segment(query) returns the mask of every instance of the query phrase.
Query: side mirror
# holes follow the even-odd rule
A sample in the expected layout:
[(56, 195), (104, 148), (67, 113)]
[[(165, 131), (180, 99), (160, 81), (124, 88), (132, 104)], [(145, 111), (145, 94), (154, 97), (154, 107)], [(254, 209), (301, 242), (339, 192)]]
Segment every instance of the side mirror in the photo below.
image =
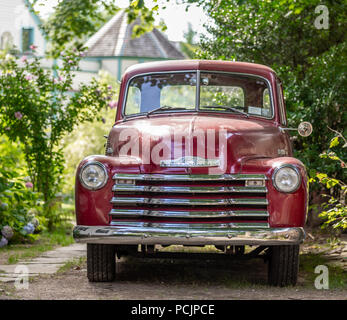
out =
[(300, 136), (305, 137), (307, 137), (312, 134), (313, 128), (310, 122), (301, 122), (298, 127), (298, 129), (297, 129)]
[(306, 122), (301, 122), (298, 127), (299, 128), (284, 128), (280, 127), (280, 129), (282, 132), (289, 131), (298, 131), (299, 135), (303, 137), (307, 137), (312, 133), (313, 129), (311, 123), (304, 121)]

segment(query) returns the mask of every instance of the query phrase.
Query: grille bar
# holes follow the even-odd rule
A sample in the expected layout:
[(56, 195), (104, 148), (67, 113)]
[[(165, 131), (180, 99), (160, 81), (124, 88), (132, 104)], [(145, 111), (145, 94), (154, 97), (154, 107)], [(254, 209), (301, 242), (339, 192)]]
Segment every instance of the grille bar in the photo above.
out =
[(221, 181), (226, 180), (267, 180), (266, 176), (262, 174), (235, 174), (213, 175), (183, 175), (179, 174), (175, 175), (153, 174), (123, 174), (117, 173), (113, 175), (113, 179), (123, 179), (134, 180), (157, 181), (206, 181), (217, 180)]
[(126, 217), (130, 218), (145, 217), (170, 218), (216, 218), (239, 217), (254, 217), (261, 218), (268, 217), (269, 213), (266, 211), (254, 210), (214, 211), (197, 211), (199, 210), (185, 211), (148, 210), (136, 209), (112, 209), (110, 213), (111, 216), (120, 217)]
[(110, 225), (119, 227), (120, 232), (122, 228), (125, 230), (130, 229), (133, 231), (137, 230), (140, 231), (148, 231), (155, 230), (159, 228), (164, 228), (167, 230), (172, 230), (173, 233), (177, 233), (181, 230), (192, 232), (200, 232), (204, 230), (213, 230), (223, 232), (227, 231), (231, 229), (265, 229), (269, 228), (269, 224), (266, 222), (251, 222), (253, 223), (245, 222), (221, 223), (176, 223), (178, 222), (170, 223), (146, 222), (124, 221), (112, 221)]
[(236, 198), (214, 199), (204, 199), (182, 198), (166, 198), (132, 197), (126, 197), (117, 195), (117, 197), (113, 197), (111, 201), (112, 204), (120, 205), (125, 204), (131, 205), (132, 204), (140, 204), (163, 205), (185, 205), (189, 206), (200, 205), (210, 206), (233, 205), (262, 205), (266, 206), (268, 203), (267, 199), (259, 198)]
[(233, 186), (213, 187), (209, 187), (175, 186), (150, 186), (119, 184), (115, 184), (112, 189), (113, 192), (141, 192), (164, 193), (229, 193), (233, 192), (238, 193), (267, 193), (267, 187), (253, 187)]

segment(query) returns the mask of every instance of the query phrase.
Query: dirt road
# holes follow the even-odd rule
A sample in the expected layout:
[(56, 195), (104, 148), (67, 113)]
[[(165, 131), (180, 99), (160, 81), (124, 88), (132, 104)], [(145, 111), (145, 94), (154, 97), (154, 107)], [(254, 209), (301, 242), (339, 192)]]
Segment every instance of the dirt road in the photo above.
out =
[(213, 300), (222, 299), (317, 299), (321, 300), (334, 299), (347, 299), (347, 288), (328, 290), (318, 290), (314, 288), (312, 277), (300, 270), (298, 286), (289, 288), (274, 288), (266, 285), (267, 265), (260, 259), (244, 261), (168, 260), (123, 258), (117, 261), (117, 280), (111, 283), (89, 283), (86, 276), (86, 266), (85, 262), (77, 266), (73, 266), (65, 272), (52, 275), (44, 275), (34, 279), (30, 282), (28, 290), (15, 290), (13, 284), (1, 284), (0, 299), (122, 299), (209, 299)]

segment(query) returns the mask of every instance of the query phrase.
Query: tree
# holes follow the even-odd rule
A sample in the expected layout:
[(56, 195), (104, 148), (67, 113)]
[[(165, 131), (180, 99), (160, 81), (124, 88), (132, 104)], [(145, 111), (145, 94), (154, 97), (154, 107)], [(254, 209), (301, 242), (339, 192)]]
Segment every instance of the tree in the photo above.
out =
[(188, 57), (190, 58), (194, 58), (195, 57), (195, 53), (198, 48), (198, 46), (195, 41), (196, 35), (197, 37), (197, 32), (193, 30), (192, 24), (190, 23), (188, 23), (188, 28), (187, 32), (184, 33), (184, 37), (186, 41), (180, 43), (180, 48), (183, 53)]
[[(82, 49), (83, 44), (89, 36), (96, 32), (102, 25), (120, 9), (117, 6), (117, 1), (103, 0), (60, 0), (56, 6), (53, 14), (41, 26), (45, 34), (47, 39), (50, 43), (49, 54), (55, 57), (59, 56), (60, 52), (67, 48), (73, 48)], [(154, 14), (159, 8), (157, 4), (150, 8), (146, 7), (143, 0), (129, 0), (129, 5), (126, 9), (128, 16), (128, 23), (134, 22), (138, 17), (142, 22), (133, 29), (134, 36), (138, 36), (148, 31), (151, 31), (154, 26)], [(37, 0), (30, 0), (29, 5), (33, 11)], [(157, 26), (165, 31), (165, 25), (162, 24)]]
[(300, 75), (303, 76), (305, 71), (310, 65), (309, 58), (319, 56), (335, 45), (343, 43), (347, 38), (345, 31), (347, 27), (347, 3), (343, 0), (325, 2), (329, 11), (329, 29), (317, 29), (314, 24), (315, 20), (318, 16), (314, 9), (322, 2), (318, 0), (309, 1), (305, 0), (296, 1), (290, 0), (264, 1), (249, 0), (245, 1), (225, 0), (227, 1), (209, 0), (201, 3), (213, 21), (212, 25), (206, 27), (212, 37), (203, 37), (201, 43), (202, 48), (200, 56), (211, 57), (217, 59), (232, 59), (260, 63), (268, 65), (285, 66), (295, 69), (300, 66)]
[[(49, 221), (49, 227), (53, 226), (56, 217), (52, 206), (57, 192), (61, 190), (62, 185), (61, 180), (64, 167), (63, 149), (61, 143), (62, 137), (71, 132), (76, 124), (101, 118), (97, 112), (107, 105), (112, 93), (106, 84), (101, 84), (94, 80), (88, 85), (83, 84), (76, 90), (73, 86), (74, 71), (83, 53), (76, 51), (66, 51), (61, 56), (62, 66), (55, 69), (59, 77), (54, 76), (53, 71), (43, 69), (40, 64), (40, 59), (36, 57), (30, 58), (24, 56), (19, 59), (4, 53), (0, 54), (0, 134), (4, 134), (12, 141), (17, 141), (21, 142), (31, 181), (34, 190), (42, 193), (45, 204), (45, 213)], [(33, 52), (36, 47), (32, 46)]]

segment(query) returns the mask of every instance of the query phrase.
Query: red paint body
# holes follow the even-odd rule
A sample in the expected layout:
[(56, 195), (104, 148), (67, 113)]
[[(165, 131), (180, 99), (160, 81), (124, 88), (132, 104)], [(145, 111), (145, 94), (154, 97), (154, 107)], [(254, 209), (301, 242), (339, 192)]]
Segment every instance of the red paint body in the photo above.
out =
[[(276, 81), (278, 80), (273, 70), (267, 67), (254, 64), (233, 62), (186, 60), (184, 61), (171, 61), (141, 64), (129, 68), (123, 77), (120, 89), (116, 121), (109, 135), (109, 144), (113, 149), (113, 154), (108, 156), (97, 155), (88, 157), (81, 162), (77, 171), (76, 182), (76, 209), (78, 225), (109, 225), (109, 213), (112, 208), (111, 200), (113, 193), (111, 189), (114, 183), (112, 176), (116, 173), (127, 173), (138, 174), (142, 173), (181, 174), (208, 174), (208, 168), (165, 168), (151, 162), (143, 163), (143, 154), (140, 148), (140, 156), (129, 164), (122, 164), (118, 156), (120, 149), (124, 143), (119, 141), (119, 134), (126, 128), (138, 133), (140, 146), (146, 142), (150, 151), (159, 143), (166, 146), (171, 151), (170, 158), (175, 159), (177, 150), (181, 148), (186, 155), (196, 156), (198, 143), (207, 144), (203, 139), (195, 138), (191, 155), (183, 143), (173, 143), (172, 136), (172, 131), (179, 132), (186, 137), (191, 137), (197, 131), (204, 133), (212, 129), (217, 133), (222, 130), (227, 130), (227, 149), (218, 149), (219, 137), (215, 134), (216, 156), (221, 159), (226, 159), (225, 172), (230, 174), (245, 173), (265, 174), (269, 178), (266, 182), (268, 203), (269, 221), (270, 227), (303, 227), (306, 218), (308, 190), (307, 179), (304, 165), (298, 160), (292, 157), (292, 149), (288, 134), (279, 129), (286, 125), (280, 121), (281, 117)], [(212, 112), (204, 113), (192, 112), (153, 114), (149, 117), (139, 116), (124, 120), (122, 116), (122, 107), (125, 95), (126, 85), (130, 78), (138, 74), (182, 70), (195, 70), (218, 71), (257, 75), (266, 79), (271, 83), (274, 109), (274, 119), (266, 119), (255, 116), (246, 117), (233, 113), (220, 113)], [(94, 159), (104, 164), (108, 170), (109, 178), (107, 184), (100, 190), (92, 191), (85, 189), (81, 184), (78, 177), (79, 171), (83, 164)], [(273, 185), (272, 180), (273, 170), (281, 164), (291, 164), (297, 167), (302, 175), (301, 186), (294, 193), (283, 193), (276, 190)], [(278, 149), (285, 150), (287, 156), (279, 156)]]

